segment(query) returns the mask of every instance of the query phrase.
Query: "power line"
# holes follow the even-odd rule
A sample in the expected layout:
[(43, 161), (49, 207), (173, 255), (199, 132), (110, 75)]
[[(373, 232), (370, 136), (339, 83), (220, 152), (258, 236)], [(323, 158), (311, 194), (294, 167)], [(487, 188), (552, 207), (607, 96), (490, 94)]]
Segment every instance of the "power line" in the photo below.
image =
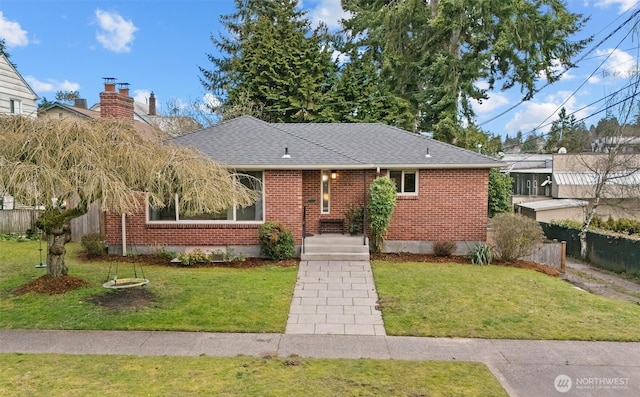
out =
[[(602, 39), (588, 51), (577, 60), (574, 65), (576, 65), (585, 59), (589, 55), (621, 29), (640, 13), (640, 8), (634, 12), (627, 19), (604, 38)], [(496, 115), (478, 124), (478, 128), (501, 117), (515, 109), (528, 100), (524, 98), (517, 103)], [(533, 96), (554, 83), (548, 82), (536, 91), (534, 89)], [(557, 76), (560, 77), (576, 66), (566, 68)], [(640, 4), (640, 1), (635, 4)]]

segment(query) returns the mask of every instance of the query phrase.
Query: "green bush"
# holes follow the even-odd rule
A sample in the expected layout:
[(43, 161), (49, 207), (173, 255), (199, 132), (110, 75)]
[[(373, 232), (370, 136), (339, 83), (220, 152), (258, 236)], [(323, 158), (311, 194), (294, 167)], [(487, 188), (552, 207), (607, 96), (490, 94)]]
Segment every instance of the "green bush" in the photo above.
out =
[(433, 245), (433, 249), (434, 255), (441, 257), (449, 257), (456, 251), (457, 247), (457, 243), (453, 241), (436, 241)]
[(373, 236), (373, 247), (375, 252), (380, 252), (395, 208), (397, 195), (396, 187), (394, 182), (390, 178), (385, 176), (385, 177), (376, 178), (373, 182), (370, 189), (371, 197), (369, 204), (370, 221), (369, 223)]
[(192, 266), (198, 264), (210, 263), (210, 258), (208, 254), (199, 249), (195, 249), (188, 253), (184, 252), (177, 255), (177, 258), (183, 266)]
[(482, 265), (487, 265), (491, 264), (492, 258), (493, 257), (491, 248), (487, 244), (479, 243), (467, 254), (471, 260), (473, 264)]
[(364, 211), (362, 205), (350, 205), (348, 209), (345, 212), (345, 216), (348, 221), (348, 227), (350, 235), (355, 235), (361, 233), (363, 229)]
[(93, 233), (85, 235), (81, 238), (81, 244), (87, 253), (87, 256), (91, 258), (101, 256), (105, 254), (106, 250), (106, 245), (105, 238), (103, 235), (96, 233)]
[(294, 240), (292, 232), (281, 223), (270, 221), (271, 222), (266, 222), (259, 228), (259, 239), (262, 253), (268, 258), (272, 260), (285, 260), (293, 257), (295, 250)]
[(544, 241), (544, 236), (543, 231), (539, 223), (535, 220), (519, 214), (504, 213), (496, 215), (492, 219), (492, 228), (494, 232), (495, 248), (497, 257), (503, 261), (507, 262), (511, 262), (523, 256), (531, 254), (536, 246)]

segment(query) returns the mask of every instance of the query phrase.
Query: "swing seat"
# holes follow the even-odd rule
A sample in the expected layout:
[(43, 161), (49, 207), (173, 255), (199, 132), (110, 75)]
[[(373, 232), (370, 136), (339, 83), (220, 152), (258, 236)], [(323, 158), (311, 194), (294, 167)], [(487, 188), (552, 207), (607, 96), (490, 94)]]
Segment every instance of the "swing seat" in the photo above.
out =
[(103, 285), (104, 288), (116, 289), (120, 289), (138, 287), (144, 286), (149, 283), (149, 279), (139, 278), (123, 278), (119, 279), (115, 278), (114, 279), (106, 282)]

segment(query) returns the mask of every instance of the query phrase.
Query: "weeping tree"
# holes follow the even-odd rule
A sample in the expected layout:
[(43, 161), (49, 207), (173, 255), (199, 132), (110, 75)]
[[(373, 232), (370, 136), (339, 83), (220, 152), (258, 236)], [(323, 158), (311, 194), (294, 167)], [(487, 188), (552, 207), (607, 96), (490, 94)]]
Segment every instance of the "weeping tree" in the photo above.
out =
[[(86, 213), (90, 203), (99, 203), (103, 211), (127, 214), (143, 210), (147, 204), (154, 208), (163, 208), (177, 192), (180, 196), (180, 211), (189, 214), (224, 210), (234, 203), (243, 206), (250, 205), (256, 198), (229, 171), (196, 150), (142, 138), (130, 124), (115, 120), (70, 121), (60, 120), (53, 121), (18, 117), (0, 117), (0, 192), (13, 196), (17, 202), (44, 208), (38, 219), (38, 225), (46, 235), (47, 247), (47, 274), (56, 277), (64, 276), (69, 271), (65, 265), (65, 244), (71, 240), (70, 221)], [(78, 203), (71, 208), (70, 202)]]

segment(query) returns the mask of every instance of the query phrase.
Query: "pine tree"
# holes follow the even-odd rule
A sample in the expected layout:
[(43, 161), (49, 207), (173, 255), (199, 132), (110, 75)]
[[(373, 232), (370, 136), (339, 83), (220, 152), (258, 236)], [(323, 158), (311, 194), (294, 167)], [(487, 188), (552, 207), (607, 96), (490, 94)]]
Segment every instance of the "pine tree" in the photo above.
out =
[(328, 44), (329, 35), (324, 25), (312, 30), (304, 12), (298, 10), (298, 0), (271, 1), (261, 0), (235, 0), (237, 11), (233, 14), (222, 16), (221, 19), (229, 35), (221, 38), (212, 37), (212, 42), (223, 55), (219, 57), (209, 54), (208, 58), (213, 65), (213, 69), (200, 68), (202, 86), (224, 101), (223, 107), (238, 108), (242, 101), (250, 101), (262, 109), (262, 118), (269, 122), (333, 121), (333, 112), (328, 105), (331, 101), (330, 89), (335, 77), (336, 67), (331, 58), (331, 48)]

